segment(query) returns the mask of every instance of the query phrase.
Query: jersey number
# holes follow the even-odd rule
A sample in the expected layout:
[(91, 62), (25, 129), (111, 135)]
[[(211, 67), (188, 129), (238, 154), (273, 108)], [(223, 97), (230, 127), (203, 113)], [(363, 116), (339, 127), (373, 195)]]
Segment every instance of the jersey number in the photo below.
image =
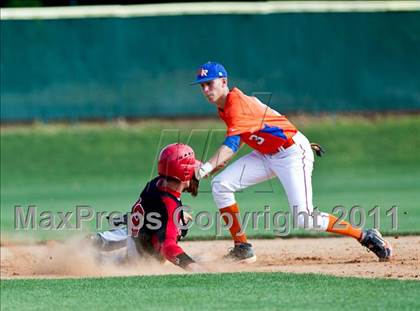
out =
[(143, 208), (141, 204), (141, 199), (139, 199), (136, 203), (134, 207), (132, 208), (131, 219), (131, 236), (136, 237), (138, 236), (139, 230), (143, 225), (144, 219), (144, 215), (145, 213)]
[(255, 140), (258, 145), (262, 145), (264, 143), (265, 139), (262, 137), (257, 136), (257, 135), (254, 134), (250, 136), (250, 140)]

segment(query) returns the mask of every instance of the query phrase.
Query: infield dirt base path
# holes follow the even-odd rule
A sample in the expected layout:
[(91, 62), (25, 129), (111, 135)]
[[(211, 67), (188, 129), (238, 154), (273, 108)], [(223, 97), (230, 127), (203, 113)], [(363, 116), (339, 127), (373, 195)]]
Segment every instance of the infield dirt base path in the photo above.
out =
[[(184, 250), (202, 264), (209, 273), (228, 272), (272, 272), (313, 273), (370, 278), (384, 278), (420, 280), (420, 236), (389, 238), (394, 250), (394, 258), (389, 262), (379, 262), (376, 256), (369, 252), (353, 239), (349, 238), (309, 238), (258, 240), (249, 241), (253, 244), (258, 260), (252, 264), (243, 264), (227, 262), (222, 257), (232, 245), (231, 241), (220, 240), (216, 241), (196, 241), (180, 243)], [(122, 252), (114, 252), (98, 257), (98, 253), (78, 239), (74, 239), (64, 242), (49, 241), (44, 244), (25, 245), (2, 242), (1, 251), (1, 279), (20, 278), (57, 278), (80, 277), (96, 277), (134, 275), (178, 274), (187, 272), (167, 262), (163, 264), (155, 261), (141, 262), (134, 266), (119, 265), (115, 262)], [(102, 258), (102, 263), (98, 265), (98, 258)]]

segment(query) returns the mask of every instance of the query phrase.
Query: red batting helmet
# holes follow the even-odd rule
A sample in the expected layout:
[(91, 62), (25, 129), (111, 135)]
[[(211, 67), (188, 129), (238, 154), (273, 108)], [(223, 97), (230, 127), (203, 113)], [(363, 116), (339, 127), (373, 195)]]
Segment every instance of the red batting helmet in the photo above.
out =
[(187, 181), (191, 180), (195, 173), (195, 170), (201, 162), (195, 159), (195, 155), (193, 149), (189, 146), (185, 144), (179, 143), (174, 143), (169, 145), (162, 149), (159, 156), (158, 165), (158, 171), (159, 175), (164, 176), (175, 178), (181, 181)]

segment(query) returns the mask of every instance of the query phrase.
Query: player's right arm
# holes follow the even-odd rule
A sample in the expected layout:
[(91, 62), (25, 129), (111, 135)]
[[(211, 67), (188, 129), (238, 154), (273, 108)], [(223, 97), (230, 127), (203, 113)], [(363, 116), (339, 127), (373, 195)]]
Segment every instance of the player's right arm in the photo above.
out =
[(205, 163), (200, 166), (196, 173), (196, 178), (199, 180), (205, 177), (224, 166), (236, 153), (239, 149), (241, 145), (241, 140), (239, 135), (235, 135), (231, 136), (227, 136), (223, 143), (212, 157)]

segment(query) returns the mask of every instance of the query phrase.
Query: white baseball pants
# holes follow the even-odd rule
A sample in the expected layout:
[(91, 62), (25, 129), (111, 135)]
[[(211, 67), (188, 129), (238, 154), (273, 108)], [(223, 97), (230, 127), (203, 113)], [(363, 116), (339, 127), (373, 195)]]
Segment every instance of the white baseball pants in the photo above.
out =
[[(298, 132), (293, 138), (295, 144), (272, 155), (265, 155), (257, 151), (254, 151), (242, 157), (227, 167), (212, 180), (212, 192), (215, 203), (219, 209), (229, 206), (236, 203), (234, 193), (248, 187), (276, 177), (279, 179), (287, 195), (289, 206), (291, 210), (295, 209), (298, 215), (297, 224), (300, 227), (304, 227), (309, 229), (313, 228), (313, 217), (307, 217), (306, 226), (304, 212), (311, 216), (313, 211), (312, 194), (312, 185), (311, 180), (313, 167), (314, 157), (309, 141), (302, 133)], [(316, 221), (316, 228), (323, 231), (327, 229), (329, 218), (327, 213), (320, 213)]]
[(126, 260), (134, 260), (140, 257), (137, 249), (135, 243), (134, 239), (128, 234), (126, 225), (118, 228), (98, 233), (103, 245), (103, 250), (110, 251), (126, 247)]

